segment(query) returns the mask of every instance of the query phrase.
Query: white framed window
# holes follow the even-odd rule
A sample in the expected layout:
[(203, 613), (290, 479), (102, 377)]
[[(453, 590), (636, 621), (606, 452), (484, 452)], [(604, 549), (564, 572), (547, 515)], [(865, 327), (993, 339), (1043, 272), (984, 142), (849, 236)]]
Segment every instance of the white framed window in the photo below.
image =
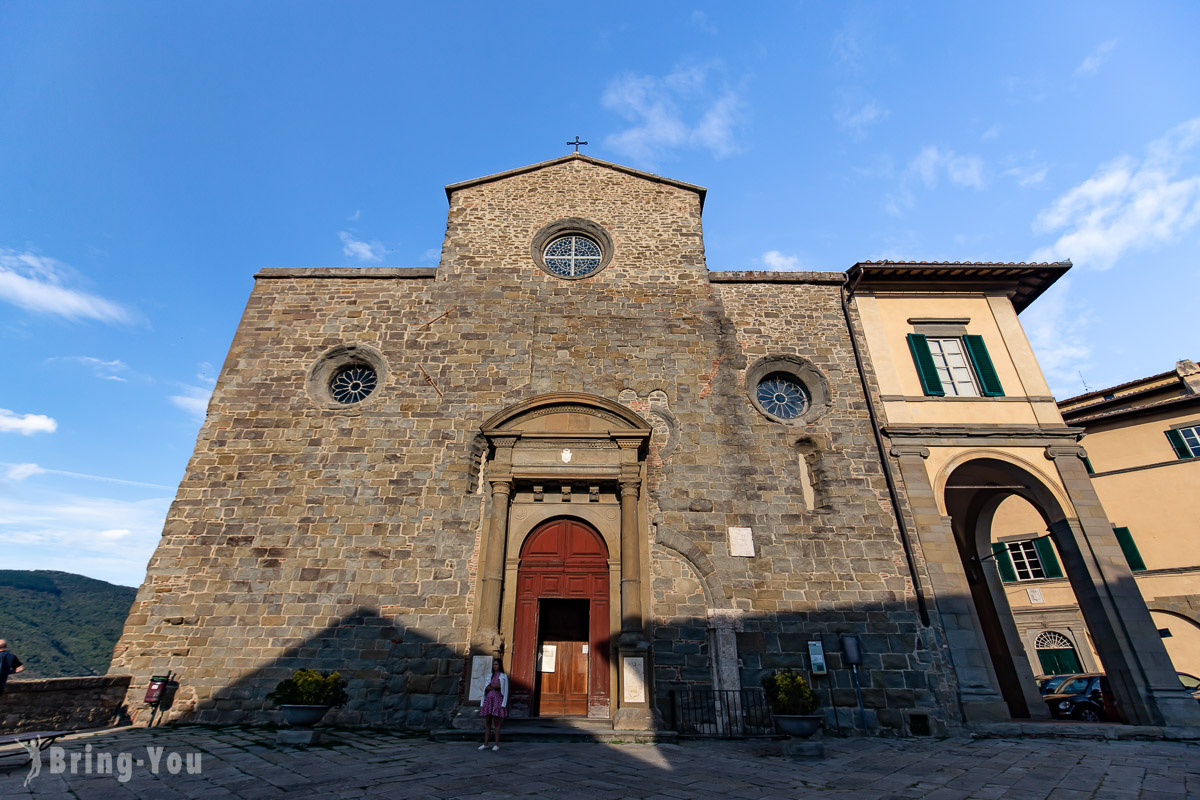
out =
[(1014, 542), (1008, 542), (1007, 546), (1018, 581), (1043, 579), (1047, 577), (1046, 572), (1039, 557), (1034, 539)]
[(976, 397), (980, 396), (980, 391), (963, 345), (962, 339), (957, 337), (950, 338), (927, 338), (930, 353), (946, 396)]
[(1200, 427), (1178, 428), (1180, 435), (1191, 452), (1192, 456), (1200, 456)]

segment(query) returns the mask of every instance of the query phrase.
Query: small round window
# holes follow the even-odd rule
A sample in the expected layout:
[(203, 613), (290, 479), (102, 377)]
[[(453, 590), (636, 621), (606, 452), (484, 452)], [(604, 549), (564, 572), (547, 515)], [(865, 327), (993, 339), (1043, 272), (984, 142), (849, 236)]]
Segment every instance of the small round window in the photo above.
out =
[(811, 403), (810, 395), (806, 387), (790, 374), (782, 372), (775, 372), (764, 377), (756, 386), (756, 398), (762, 409), (772, 416), (784, 420), (796, 419), (807, 411)]
[(603, 260), (603, 253), (599, 245), (590, 238), (576, 234), (571, 234), (554, 239), (546, 247), (543, 253), (543, 263), (548, 271), (564, 277), (575, 278), (587, 276), (599, 270)]
[(366, 365), (354, 364), (339, 369), (334, 375), (330, 383), (330, 395), (337, 403), (346, 404), (357, 403), (370, 395), (377, 385), (377, 375), (374, 369)]

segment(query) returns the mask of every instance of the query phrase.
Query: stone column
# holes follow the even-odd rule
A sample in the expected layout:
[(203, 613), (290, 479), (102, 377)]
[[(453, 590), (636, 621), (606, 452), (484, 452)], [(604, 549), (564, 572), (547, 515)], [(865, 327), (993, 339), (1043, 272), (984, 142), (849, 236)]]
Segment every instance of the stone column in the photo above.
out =
[(968, 723), (1009, 721), (1012, 717), (1001, 692), (985, 637), (981, 627), (960, 553), (950, 523), (940, 512), (924, 461), (931, 454), (927, 447), (913, 445), (894, 445), (890, 452), (898, 461), (940, 618), (944, 629), (957, 682), (964, 721)]
[(476, 610), (475, 631), (471, 645), (472, 655), (477, 658), (500, 656), (504, 647), (500, 631), (501, 597), (504, 573), (509, 509), (512, 490), (511, 467), (512, 451), (516, 438), (506, 438), (493, 441), (497, 453), (488, 471), (495, 473), (487, 478), (491, 488), (491, 506), (486, 536), (481, 544), (482, 550), (479, 568), (482, 577), (479, 600)]
[(1060, 520), (1050, 524), (1050, 531), (1123, 718), (1131, 724), (1181, 726), (1200, 726), (1200, 706), (1186, 692), (1181, 692), (1174, 669), (1082, 461), (1084, 450), (1076, 445), (1047, 447), (1044, 456), (1055, 464), (1077, 518)]
[(614, 729), (647, 730), (654, 728), (657, 721), (653, 702), (652, 662), (649, 642), (646, 637), (642, 601), (642, 535), (640, 525), (639, 499), (641, 483), (641, 472), (638, 454), (643, 439), (617, 438), (620, 456), (621, 555), (621, 610), (622, 628), (618, 643), (618, 709), (614, 717)]
[(621, 589), (622, 641), (630, 637), (643, 638), (643, 628), (641, 594), (641, 574), (640, 543), (638, 520), (639, 481), (622, 479), (620, 486), (621, 537)]
[(490, 655), (498, 655), (502, 644), (499, 629), (505, 551), (509, 504), (511, 493), (511, 480), (492, 480), (491, 485), (491, 512), (487, 546), (482, 566), (483, 578), (483, 589), (479, 607), (479, 639), (491, 649)]

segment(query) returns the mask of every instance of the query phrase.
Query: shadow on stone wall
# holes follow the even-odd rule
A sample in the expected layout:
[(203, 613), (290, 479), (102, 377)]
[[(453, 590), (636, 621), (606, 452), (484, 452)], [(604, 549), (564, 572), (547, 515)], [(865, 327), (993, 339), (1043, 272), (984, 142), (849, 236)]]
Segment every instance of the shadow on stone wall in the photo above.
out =
[[(176, 673), (180, 686), (171, 708), (161, 715), (164, 722), (191, 722), (205, 724), (268, 724), (281, 722), (279, 711), (264, 697), (297, 669), (313, 669), (324, 672), (337, 671), (348, 680), (349, 703), (328, 713), (324, 722), (340, 727), (370, 726), (427, 729), (445, 724), (456, 705), (464, 662), (462, 650), (396, 626), (373, 610), (361, 607), (304, 639), (270, 641), (282, 651), (278, 657), (264, 664), (250, 665), (244, 673), (224, 679), (202, 668), (205, 652), (221, 650), (219, 631), (205, 631), (211, 635), (209, 647), (190, 647), (197, 659), (172, 657), (169, 667), (157, 668), (153, 674), (163, 674), (169, 669)], [(136, 724), (146, 724), (152, 710), (141, 701), (151, 674), (138, 674), (129, 695), (129, 712)]]
[[(276, 724), (280, 713), (264, 699), (277, 683), (301, 668), (340, 672), (348, 681), (349, 703), (329, 713), (323, 724), (431, 730), (447, 727), (466, 695), (467, 660), (461, 645), (441, 643), (415, 630), (398, 627), (371, 609), (361, 607), (301, 641), (273, 640), (266, 644), (279, 647), (280, 655), (266, 664), (247, 664), (247, 671), (226, 680), (203, 669), (206, 652), (224, 656), (219, 635), (213, 635), (205, 647), (191, 646), (189, 658), (172, 658), (169, 667), (156, 668), (154, 674), (176, 671), (181, 686), (175, 700), (160, 721), (211, 724)], [(744, 615), (736, 634), (742, 687), (756, 689), (769, 671), (790, 667), (810, 675), (808, 641), (819, 640), (824, 646), (829, 674), (815, 679), (814, 687), (829, 730), (863, 731), (852, 674), (841, 655), (840, 635), (858, 634), (864, 655), (859, 671), (868, 732), (903, 736), (913, 731), (912, 716), (920, 717), (917, 732), (942, 732), (957, 722), (953, 685), (946, 659), (932, 628), (922, 628), (909, 605), (897, 604), (861, 610), (841, 610), (798, 614)], [(713, 648), (706, 618), (672, 619), (656, 628), (654, 639), (656, 701), (668, 727), (672, 720), (671, 692), (713, 687)], [(140, 701), (151, 674), (138, 675), (129, 694), (131, 715), (138, 724), (146, 724), (151, 710)]]
[(9, 680), (0, 699), (0, 734), (11, 734), (40, 730), (75, 730), (106, 727), (126, 723), (124, 702), (130, 683), (129, 676), (111, 675), (31, 680)]

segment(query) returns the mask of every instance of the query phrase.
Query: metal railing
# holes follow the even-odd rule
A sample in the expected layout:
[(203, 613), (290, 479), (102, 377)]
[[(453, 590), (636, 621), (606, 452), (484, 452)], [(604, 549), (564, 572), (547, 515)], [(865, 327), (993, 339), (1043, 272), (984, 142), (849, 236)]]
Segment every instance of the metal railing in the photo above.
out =
[(673, 727), (680, 735), (723, 738), (739, 738), (774, 734), (774, 724), (762, 688), (746, 688), (738, 690), (716, 690), (706, 687), (690, 687), (670, 690), (670, 702)]

